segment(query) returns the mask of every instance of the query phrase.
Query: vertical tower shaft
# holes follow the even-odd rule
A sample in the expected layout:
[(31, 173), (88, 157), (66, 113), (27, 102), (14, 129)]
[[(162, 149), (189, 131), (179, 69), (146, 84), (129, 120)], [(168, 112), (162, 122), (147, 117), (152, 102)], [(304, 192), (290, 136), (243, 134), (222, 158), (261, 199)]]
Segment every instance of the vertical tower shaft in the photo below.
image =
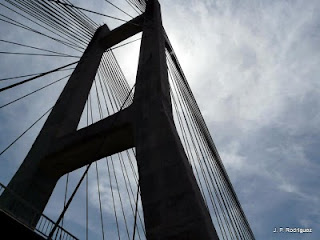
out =
[(165, 43), (159, 3), (155, 0), (149, 0), (146, 8), (141, 46), (134, 101), (135, 113), (135, 121), (134, 126), (138, 168), (145, 222), (148, 240), (153, 239), (218, 239), (209, 214), (201, 194), (174, 124), (171, 105), (170, 94), (165, 52)]
[[(61, 176), (56, 173), (62, 172), (58, 169), (50, 169), (50, 171), (45, 170), (45, 166), (48, 164), (46, 156), (59, 137), (63, 136), (76, 130), (89, 93), (104, 50), (101, 44), (101, 40), (109, 31), (106, 24), (98, 29), (79, 62), (77, 66), (63, 90), (44, 125), (23, 162), (14, 176), (11, 180), (8, 187), (11, 191), (6, 191), (1, 195), (0, 202), (0, 206), (5, 209), (30, 226), (35, 226), (41, 215), (37, 213), (42, 213), (51, 195), (58, 180)], [(14, 192), (17, 197), (23, 199), (26, 205), (13, 196), (11, 192)]]

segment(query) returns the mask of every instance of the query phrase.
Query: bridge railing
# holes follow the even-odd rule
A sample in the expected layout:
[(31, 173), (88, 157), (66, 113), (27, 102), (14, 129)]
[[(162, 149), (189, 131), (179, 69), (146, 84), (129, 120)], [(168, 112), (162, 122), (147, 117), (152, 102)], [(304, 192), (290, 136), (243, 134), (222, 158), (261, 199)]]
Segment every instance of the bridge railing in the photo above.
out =
[[(33, 215), (35, 220), (36, 219), (40, 218), (35, 227), (27, 224), (23, 221), (20, 221), (14, 214), (14, 212), (4, 209), (0, 209), (4, 212), (31, 230), (34, 231), (44, 238), (48, 238), (49, 235), (53, 228), (54, 228), (55, 222), (46, 216), (44, 214), (40, 213), (35, 209), (27, 202), (19, 196), (15, 194), (12, 190), (9, 189), (1, 183), (0, 184), (0, 197), (4, 191), (7, 191), (15, 201), (19, 203), (19, 207), (21, 207), (25, 208), (27, 212), (32, 212), (32, 217)], [(54, 240), (78, 240), (78, 239), (62, 227), (58, 226), (53, 235), (51, 239)]]

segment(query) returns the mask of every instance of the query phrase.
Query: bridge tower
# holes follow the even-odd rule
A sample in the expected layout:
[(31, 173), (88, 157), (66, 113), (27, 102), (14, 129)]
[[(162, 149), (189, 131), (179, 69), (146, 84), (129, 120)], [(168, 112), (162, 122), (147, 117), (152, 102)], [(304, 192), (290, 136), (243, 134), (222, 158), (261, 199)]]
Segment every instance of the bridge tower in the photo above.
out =
[[(156, 0), (148, 0), (145, 13), (111, 31), (104, 25), (97, 30), (51, 112), (48, 118), (24, 161), (7, 187), (31, 205), (37, 212), (42, 213), (60, 177), (67, 173), (110, 155), (135, 147), (147, 239), (208, 239), (217, 240), (218, 237), (183, 147), (174, 124), (170, 94), (165, 52), (167, 44), (161, 20), (160, 3)], [(109, 48), (141, 31), (142, 37), (133, 104), (106, 118), (81, 130), (76, 130), (103, 53)], [(21, 221), (33, 226), (38, 222), (40, 215), (26, 209), (17, 203), (7, 189), (2, 195), (0, 201), (1, 207), (13, 213)]]

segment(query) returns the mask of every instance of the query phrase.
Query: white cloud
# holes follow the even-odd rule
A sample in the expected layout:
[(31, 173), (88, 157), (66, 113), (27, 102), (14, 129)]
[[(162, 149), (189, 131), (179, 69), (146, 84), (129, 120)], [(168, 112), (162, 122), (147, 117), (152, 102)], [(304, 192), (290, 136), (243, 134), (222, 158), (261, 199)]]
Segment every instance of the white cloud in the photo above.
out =
[[(309, 62), (319, 61), (318, 57), (310, 59), (304, 52), (310, 52), (315, 46), (306, 47), (297, 43), (311, 40), (304, 33), (305, 29), (312, 23), (314, 12), (308, 6), (301, 9), (301, 2), (288, 6), (284, 2), (272, 3), (261, 6), (251, 6), (251, 1), (247, 1), (238, 8), (230, 13), (231, 3), (225, 4), (218, 2), (216, 8), (211, 8), (203, 2), (189, 4), (170, 12), (169, 20), (165, 21), (174, 46), (182, 65), (208, 120), (225, 122), (234, 120), (242, 128), (250, 129), (270, 124), (284, 111), (287, 98), (295, 98), (306, 95), (314, 86), (318, 84), (316, 80), (308, 82), (303, 81), (305, 72), (310, 74), (310, 70), (314, 71), (313, 64), (309, 65)], [(292, 58), (292, 52), (299, 52), (298, 58)], [(298, 67), (303, 63), (303, 72)], [(185, 28), (179, 28), (182, 24)]]

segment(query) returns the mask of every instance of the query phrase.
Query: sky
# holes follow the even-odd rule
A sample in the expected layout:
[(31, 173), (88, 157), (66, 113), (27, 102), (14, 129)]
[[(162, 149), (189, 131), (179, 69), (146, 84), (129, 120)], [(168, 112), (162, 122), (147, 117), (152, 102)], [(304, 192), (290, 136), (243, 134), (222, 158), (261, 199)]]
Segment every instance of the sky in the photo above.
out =
[[(320, 225), (319, 162), (320, 126), (319, 102), (320, 52), (319, 44), (320, 36), (320, 2), (316, 0), (303, 1), (293, 0), (262, 1), (254, 0), (233, 1), (229, 0), (173, 1), (161, 0), (163, 23), (219, 152), (246, 216), (257, 239), (308, 239), (315, 240), (320, 238)], [(0, 145), (3, 149), (16, 136), (49, 107), (45, 102), (53, 103), (64, 85), (61, 84), (48, 94), (43, 93), (31, 98), (29, 104), (17, 104), (4, 110), (0, 109), (1, 134)], [(35, 72), (56, 67), (62, 64), (58, 61), (50, 61), (38, 58), (31, 61), (0, 55), (0, 63), (1, 77), (14, 76), (16, 72), (22, 73)], [(9, 152), (0, 159), (0, 181), (6, 184), (28, 150), (28, 146), (41, 126), (37, 126), (34, 131), (25, 136), (25, 140), (17, 143), (16, 148), (22, 150)], [(134, 81), (139, 48), (139, 42), (114, 51), (131, 86)], [(103, 2), (71, 1), (76, 5), (113, 14), (118, 14)], [(312, 234), (273, 233), (274, 229), (279, 227), (302, 228), (312, 228)], [(2, 39), (21, 39), (23, 32), (13, 32), (8, 26), (0, 29)], [(19, 89), (0, 97), (0, 103), (4, 103), (14, 95), (19, 95)], [(120, 22), (95, 17), (99, 23), (106, 22), (114, 29)], [(38, 38), (29, 38), (31, 43), (42, 46), (51, 45)], [(76, 224), (75, 210), (71, 210), (70, 218)], [(30, 102), (36, 111), (29, 110)], [(64, 51), (58, 45), (51, 47)], [(1, 43), (2, 50), (8, 46)], [(38, 71), (28, 71), (31, 67)], [(120, 6), (126, 8), (124, 4), (119, 2)], [(33, 89), (31, 83), (28, 89)], [(62, 188), (63, 182), (58, 187)]]
[[(257, 239), (317, 239), (319, 226), (319, 164), (317, 146), (319, 142), (319, 97), (319, 49), (318, 45), (319, 35), (319, 2), (313, 1), (304, 2), (300, 1), (241, 1), (241, 5), (235, 1), (202, 2), (192, 2), (176, 9), (176, 14), (172, 14), (181, 26), (185, 26), (183, 30), (174, 29), (177, 33), (177, 40), (172, 39), (175, 49), (199, 103), (213, 137)], [(315, 232), (310, 236), (275, 236), (272, 232), (273, 228), (284, 225), (305, 227), (312, 226)], [(183, 40), (186, 45), (179, 45)]]

